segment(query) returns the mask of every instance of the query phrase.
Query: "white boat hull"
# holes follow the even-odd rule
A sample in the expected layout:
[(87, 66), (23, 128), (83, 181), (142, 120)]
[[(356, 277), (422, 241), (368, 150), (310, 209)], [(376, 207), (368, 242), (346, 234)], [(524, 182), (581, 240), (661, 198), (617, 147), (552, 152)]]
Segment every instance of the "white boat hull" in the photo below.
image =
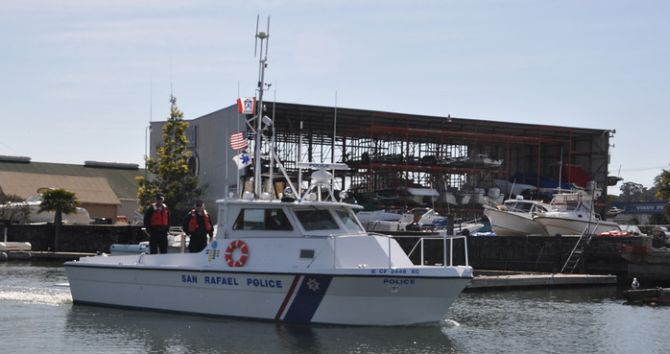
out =
[(488, 218), (491, 223), (492, 230), (494, 231), (497, 236), (508, 236), (531, 235), (539, 235), (543, 236), (547, 235), (544, 226), (533, 220), (531, 215), (527, 213), (504, 211), (492, 208), (485, 208), (484, 213)]
[(609, 231), (615, 230), (620, 231), (621, 229), (619, 225), (613, 222), (592, 220), (592, 221), (558, 217), (544, 216), (538, 216), (533, 219), (543, 226), (548, 235), (580, 235), (585, 232), (588, 234), (598, 234)]
[[(152, 268), (139, 265), (135, 268), (67, 263), (66, 268), (74, 303), (102, 305), (114, 307), (133, 308), (207, 315), (240, 317), (296, 323), (317, 323), (355, 325), (401, 325), (436, 322), (442, 319), (451, 304), (470, 281), (472, 276), (470, 267), (462, 267), (460, 275), (451, 269), (443, 268), (445, 272), (452, 272), (441, 276), (422, 275), (423, 270), (421, 266), (404, 269), (371, 269), (355, 270), (350, 274), (319, 274), (248, 273), (194, 269), (171, 269), (167, 267)], [(435, 266), (429, 273), (435, 274)]]

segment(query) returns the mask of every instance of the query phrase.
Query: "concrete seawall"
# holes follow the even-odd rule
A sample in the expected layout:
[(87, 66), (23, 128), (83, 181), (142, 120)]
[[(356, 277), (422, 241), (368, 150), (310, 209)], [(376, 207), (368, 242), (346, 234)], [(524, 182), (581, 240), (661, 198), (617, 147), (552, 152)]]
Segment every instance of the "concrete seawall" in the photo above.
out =
[[(58, 250), (61, 252), (75, 252), (86, 253), (109, 252), (111, 245), (115, 243), (136, 243), (144, 240), (145, 238), (140, 226), (91, 225), (63, 225), (60, 232)], [(10, 225), (7, 230), (7, 241), (14, 242), (29, 242), (32, 246), (32, 251), (50, 251), (54, 250), (54, 225), (50, 223), (46, 224), (34, 225)]]
[[(507, 236), (503, 237), (469, 236), (467, 240), (470, 265), (477, 269), (542, 272), (556, 273), (560, 271), (579, 238), (578, 236)], [(620, 256), (622, 246), (626, 244), (639, 245), (651, 245), (651, 237), (593, 237), (591, 242), (585, 250), (583, 260), (575, 272), (599, 274), (627, 274), (628, 263)], [(443, 248), (441, 240), (426, 241), (424, 252), (425, 261), (429, 264), (443, 263)], [(464, 264), (463, 240), (454, 242), (454, 264)], [(413, 237), (400, 237), (399, 242), (406, 251), (410, 251), (419, 238)], [(415, 251), (410, 257), (417, 265), (420, 261), (419, 251)]]

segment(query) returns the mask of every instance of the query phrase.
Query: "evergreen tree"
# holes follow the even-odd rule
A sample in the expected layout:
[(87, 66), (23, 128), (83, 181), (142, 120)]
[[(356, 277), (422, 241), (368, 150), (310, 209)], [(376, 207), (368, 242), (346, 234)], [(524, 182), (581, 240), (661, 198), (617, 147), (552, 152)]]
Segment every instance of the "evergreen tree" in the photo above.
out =
[(74, 193), (61, 188), (57, 189), (48, 189), (42, 193), (42, 203), (41, 201), (39, 212), (48, 211), (55, 211), (54, 222), (54, 246), (53, 250), (57, 252), (59, 249), (59, 236), (62, 223), (62, 217), (63, 213), (68, 214), (76, 213), (76, 208), (79, 204), (79, 200), (76, 198), (75, 193)]
[(656, 196), (662, 200), (666, 201), (665, 212), (666, 219), (670, 222), (670, 170), (663, 169), (661, 174), (655, 178), (655, 182)]
[(177, 106), (175, 97), (171, 95), (171, 114), (162, 129), (162, 137), (163, 143), (157, 150), (155, 158), (146, 158), (146, 169), (152, 175), (146, 179), (142, 176), (135, 177), (139, 186), (138, 193), (141, 209), (155, 200), (155, 195), (160, 192), (164, 195), (166, 204), (171, 212), (173, 225), (180, 225), (182, 217), (186, 215), (194, 200), (199, 198), (203, 191), (198, 188), (198, 178), (190, 173), (187, 162), (192, 153), (187, 149), (188, 141), (184, 131), (188, 128), (188, 122), (183, 121), (183, 114)]

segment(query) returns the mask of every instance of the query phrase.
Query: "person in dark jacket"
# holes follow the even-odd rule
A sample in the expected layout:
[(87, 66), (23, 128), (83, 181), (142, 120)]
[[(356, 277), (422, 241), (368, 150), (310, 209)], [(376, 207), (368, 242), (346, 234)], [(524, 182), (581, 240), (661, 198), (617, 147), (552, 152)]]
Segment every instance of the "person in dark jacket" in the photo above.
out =
[(195, 202), (195, 208), (189, 212), (184, 221), (182, 226), (185, 233), (190, 236), (189, 247), (189, 252), (194, 253), (200, 252), (206, 247), (208, 239), (207, 236), (213, 237), (213, 226), (210, 218), (206, 210), (205, 210), (203, 201), (199, 200)]
[(168, 243), (167, 237), (169, 229), (169, 214), (167, 206), (163, 203), (164, 199), (163, 194), (157, 194), (155, 202), (146, 208), (144, 215), (144, 225), (150, 236), (150, 240), (149, 242), (151, 254), (162, 253), (167, 253)]

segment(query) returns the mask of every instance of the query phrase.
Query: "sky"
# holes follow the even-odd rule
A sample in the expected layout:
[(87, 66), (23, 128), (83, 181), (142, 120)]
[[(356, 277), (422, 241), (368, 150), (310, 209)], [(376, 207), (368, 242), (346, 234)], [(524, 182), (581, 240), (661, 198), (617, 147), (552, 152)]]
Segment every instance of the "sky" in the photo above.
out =
[[(670, 1), (657, 0), (530, 0), (352, 1), (120, 0), (5, 0), (0, 2), (0, 155), (29, 156), (32, 161), (81, 164), (88, 160), (144, 164), (148, 121), (168, 119), (171, 93), (187, 119), (196, 118), (233, 104), (238, 96), (253, 96), (258, 76), (258, 57), (254, 57), (255, 18), (260, 15), (262, 29), (270, 16), (270, 36), (266, 82), (273, 84), (266, 96), (281, 102), (375, 110), (402, 113), (616, 130), (611, 140), (609, 174), (650, 187), (663, 168), (670, 168), (670, 156), (664, 146), (670, 131)], [(608, 190), (618, 194), (618, 186)]]

